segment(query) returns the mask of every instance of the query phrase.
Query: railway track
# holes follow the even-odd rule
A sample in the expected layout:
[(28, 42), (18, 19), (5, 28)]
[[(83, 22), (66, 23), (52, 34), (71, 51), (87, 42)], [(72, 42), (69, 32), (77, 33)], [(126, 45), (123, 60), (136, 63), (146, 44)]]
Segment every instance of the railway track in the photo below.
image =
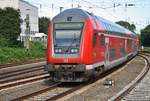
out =
[(45, 61), (45, 58), (43, 58), (41, 59), (29, 61), (20, 62), (16, 63), (2, 64), (0, 64), (0, 69), (4, 68), (17, 66), (29, 64), (42, 62)]
[(25, 81), (18, 82), (18, 84), (17, 83), (14, 83), (18, 85), (13, 86), (15, 85), (12, 85), (12, 87), (7, 87), (7, 85), (3, 87), (6, 87), (0, 90), (1, 93), (0, 94), (0, 100), (3, 101), (12, 101), (16, 99), (17, 101), (21, 101), (21, 99), (17, 97), (20, 97), (18, 96), (23, 97), (28, 97), (27, 95), (33, 96), (34, 95), (41, 92), (41, 93), (51, 89), (54, 89), (56, 85), (57, 86), (61, 83), (56, 83), (51, 81), (49, 76), (48, 78), (43, 76), (44, 77), (38, 77)]
[(20, 71), (18, 70), (22, 71), (20, 70), (25, 70), (35, 67), (40, 67), (41, 65), (41, 67), (45, 65), (47, 63), (45, 61), (41, 61), (43, 62), (34, 63), (21, 65), (13, 66), (10, 67), (0, 68), (0, 74), (2, 74), (11, 72)]
[(7, 83), (0, 84), (0, 90), (12, 87), (21, 85), (22, 84), (33, 82), (40, 80), (46, 79), (51, 77), (47, 74), (46, 74), (44, 75), (43, 75), (32, 77), (19, 80), (14, 81)]
[(39, 62), (39, 64), (37, 63), (28, 64), (17, 66), (9, 67), (1, 68), (0, 71), (0, 90), (5, 89), (12, 87), (18, 86), (24, 84), (37, 81), (45, 79), (50, 78), (49, 74), (44, 71), (44, 67), (43, 67), (45, 63), (46, 62)]
[[(150, 72), (148, 72), (150, 67), (150, 63), (148, 57), (147, 58), (147, 53), (146, 51), (146, 56), (145, 54), (144, 56), (145, 52), (144, 53), (142, 52), (140, 56), (145, 59), (146, 63), (147, 63), (144, 68), (142, 72), (129, 84), (122, 90), (118, 93), (109, 99), (108, 101), (121, 101), (119, 100), (124, 101), (150, 101), (150, 91), (149, 86), (150, 82), (148, 74), (149, 76), (150, 74)], [(145, 84), (145, 81), (141, 82), (143, 79), (147, 78), (147, 84)], [(140, 84), (141, 88), (138, 86), (136, 85)], [(148, 95), (147, 97), (145, 96)]]
[(48, 73), (44, 71), (44, 67), (43, 67), (45, 63), (43, 62), (39, 63), (41, 64), (35, 63), (37, 64), (33, 63), (35, 64), (30, 64), (18, 66), (10, 67), (0, 69), (0, 83), (2, 84), (10, 82), (19, 80), (23, 79), (28, 78), (39, 76), (41, 76), (46, 74)]
[[(65, 96), (65, 97), (58, 99), (58, 101), (63, 101), (61, 100), (70, 101), (76, 101), (80, 100), (81, 101), (81, 100), (88, 101), (107, 101), (111, 97), (116, 94), (129, 83), (133, 80), (136, 79), (134, 78), (142, 72), (140, 71), (144, 69), (142, 68), (140, 67), (145, 65), (145, 63), (139, 67), (140, 68), (142, 69), (139, 69), (138, 68), (134, 67), (133, 72), (130, 67), (132, 67), (136, 64), (134, 63), (139, 63), (138, 67), (140, 64), (141, 59), (139, 60), (140, 59), (132, 61), (131, 60), (131, 64), (130, 62), (122, 68), (114, 72), (107, 76), (95, 83), (88, 87), (81, 90), (76, 91), (76, 92)], [(112, 86), (104, 86), (104, 82), (107, 80), (112, 80), (114, 81), (114, 85)], [(131, 72), (133, 75), (134, 76), (129, 75)], [(142, 58), (143, 62), (145, 61)], [(115, 100), (110, 100), (113, 101), (117, 101)], [(138, 69), (138, 70), (139, 71), (135, 71), (137, 70)], [(127, 76), (128, 80), (126, 78)], [(138, 57), (139, 59), (139, 56)]]
[(144, 55), (150, 57), (150, 51), (139, 51), (139, 53)]
[(58, 85), (53, 86), (53, 88), (50, 87), (50, 88), (43, 89), (39, 91), (33, 93), (20, 97), (17, 98), (12, 101), (25, 100), (27, 101), (38, 100), (51, 101), (59, 99), (76, 91), (82, 89), (82, 88), (92, 84), (101, 79), (103, 79), (110, 74), (121, 68), (121, 66), (125, 65), (126, 64), (121, 64), (123, 65), (118, 66), (115, 68), (111, 69), (111, 70), (106, 72), (99, 76), (95, 79), (92, 79), (87, 82), (83, 83), (75, 83), (74, 85), (74, 82), (71, 86), (69, 83), (69, 86), (65, 86), (68, 84), (65, 83), (61, 84), (63, 83), (58, 83)]
[[(54, 90), (55, 89), (60, 85), (62, 84), (60, 83), (54, 83), (49, 86), (49, 87), (36, 92), (34, 92), (30, 94), (17, 98), (12, 100), (13, 101), (20, 101), (18, 100), (22, 101), (26, 99), (27, 101), (30, 97), (31, 98), (34, 96), (39, 95), (45, 92)], [(44, 100), (44, 99), (43, 98), (43, 100)]]
[[(19, 84), (21, 87), (20, 87), (16, 87), (20, 89), (23, 88), (24, 87), (25, 91), (26, 89), (25, 93), (23, 90), (19, 90), (15, 92), (14, 91), (16, 88), (12, 88), (15, 89), (8, 92), (13, 92), (14, 94), (15, 95), (11, 95), (11, 94), (5, 97), (2, 97), (6, 95), (0, 95), (0, 97), (5, 98), (10, 98), (7, 100), (7, 99), (3, 101), (8, 101), (10, 100), (15, 101), (19, 101), (17, 100), (21, 101), (23, 100), (27, 101), (40, 100), (44, 101), (47, 100), (45, 101), (59, 100), (59, 99), (67, 96), (74, 93), (79, 91), (90, 85), (91, 88), (91, 84), (93, 86), (95, 82), (99, 81), (103, 82), (103, 80), (108, 78), (109, 76), (110, 75), (114, 73), (114, 75), (116, 71), (119, 71), (124, 70), (122, 68), (125, 64), (118, 66), (115, 68), (114, 68), (111, 70), (104, 73), (95, 79), (94, 80), (90, 80), (87, 82), (83, 83), (79, 84), (81, 83), (71, 84), (71, 86), (69, 82), (69, 86), (65, 83), (61, 84), (63, 83), (55, 83), (50, 81), (52, 80), (45, 81), (48, 82), (52, 82), (50, 83), (46, 83), (45, 85), (45, 83), (41, 81), (42, 83), (39, 87), (37, 84), (33, 84), (31, 83), (35, 81), (32, 79), (26, 82), (25, 80), (25, 82), (28, 83), (30, 82), (30, 84), (28, 84), (33, 86), (26, 87), (25, 86), (22, 87), (22, 83), (23, 84), (25, 83), (23, 82), (22, 82)], [(10, 86), (12, 87), (17, 84), (16, 82), (16, 84), (9, 85), (8, 86), (6, 85), (4, 89)], [(36, 87), (33, 89), (34, 86), (36, 86), (40, 88), (41, 89), (35, 90), (34, 90)], [(18, 96), (14, 97), (11, 98), (11, 96), (17, 95), (15, 94), (18, 94)], [(43, 78), (43, 79), (47, 79), (48, 78)], [(32, 92), (29, 90), (32, 89)], [(39, 79), (39, 80), (43, 80), (41, 79)], [(26, 92), (28, 90), (28, 93)], [(38, 82), (38, 78), (37, 80)], [(104, 87), (103, 85), (102, 87)], [(40, 87), (41, 86), (43, 87)], [(6, 93), (7, 95), (7, 92)], [(21, 93), (23, 94), (20, 94)]]
[[(2, 74), (0, 74), (1, 75), (0, 78), (0, 83), (5, 83), (13, 81), (22, 79), (26, 78), (35, 77), (33, 76), (43, 75), (47, 73), (43, 72), (43, 68), (39, 67), (40, 68), (36, 67), (38, 68), (33, 68), (26, 70), (17, 71), (13, 72), (15, 71), (11, 72)], [(38, 72), (39, 73), (34, 73), (34, 72)], [(30, 75), (25, 75), (28, 74)], [(33, 73), (35, 74), (32, 74)]]

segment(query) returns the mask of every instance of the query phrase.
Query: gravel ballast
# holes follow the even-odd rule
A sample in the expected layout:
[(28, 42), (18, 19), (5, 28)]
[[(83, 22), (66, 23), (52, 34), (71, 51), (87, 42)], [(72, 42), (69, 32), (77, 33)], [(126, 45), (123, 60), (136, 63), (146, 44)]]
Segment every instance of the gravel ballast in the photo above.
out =
[[(81, 89), (79, 90), (81, 91), (77, 91), (72, 94), (68, 95), (65, 97), (61, 99), (58, 100), (63, 101), (94, 101), (106, 101), (111, 97), (116, 94), (120, 91), (133, 80), (138, 76), (144, 67), (145, 66), (145, 62), (144, 59), (138, 56), (134, 58), (134, 59), (129, 62), (124, 66), (118, 70), (107, 76), (106, 78), (98, 80), (98, 81), (93, 84), (87, 86)], [(105, 84), (103, 83), (107, 80), (105, 79), (114, 81), (114, 85), (110, 86), (103, 85)]]

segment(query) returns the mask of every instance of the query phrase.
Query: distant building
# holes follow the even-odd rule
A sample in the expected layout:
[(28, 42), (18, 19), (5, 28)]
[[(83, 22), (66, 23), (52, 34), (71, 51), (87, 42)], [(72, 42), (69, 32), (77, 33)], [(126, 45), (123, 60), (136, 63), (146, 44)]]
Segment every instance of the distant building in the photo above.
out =
[(0, 8), (11, 7), (17, 9), (19, 9), (19, 1), (17, 0), (0, 0)]
[[(30, 37), (30, 41), (46, 41), (47, 39), (47, 35), (44, 33), (34, 33), (36, 34), (31, 34)], [(22, 35), (22, 37), (25, 37), (25, 35)]]
[(31, 40), (36, 41), (43, 41), (47, 39), (47, 35), (44, 33), (36, 33), (35, 35), (31, 35)]
[(37, 33), (34, 35), (29, 36), (32, 38), (29, 40), (34, 41), (39, 41), (43, 42), (44, 45), (47, 46), (47, 35), (43, 33)]
[(34, 6), (27, 2), (23, 0), (0, 0), (0, 8), (11, 7), (15, 9), (19, 9), (20, 11), (21, 18), (22, 22), (20, 28), (21, 26), (21, 31), (20, 38), (18, 38), (22, 41), (24, 41), (24, 37), (25, 37), (27, 33), (26, 28), (26, 23), (25, 21), (27, 20), (25, 20), (27, 16), (29, 16), (29, 20), (30, 26), (29, 24), (30, 28), (30, 36), (33, 36), (40, 31), (39, 30), (38, 24), (39, 26), (38, 22), (39, 24), (38, 19), (38, 8), (35, 6)]

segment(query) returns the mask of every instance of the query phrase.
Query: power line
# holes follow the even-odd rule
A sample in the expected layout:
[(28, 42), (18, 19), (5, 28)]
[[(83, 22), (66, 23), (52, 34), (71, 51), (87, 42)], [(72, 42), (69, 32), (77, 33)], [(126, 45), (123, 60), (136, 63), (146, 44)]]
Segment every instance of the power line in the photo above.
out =
[[(119, 19), (119, 17), (117, 17), (112, 14), (106, 10), (108, 8), (113, 8), (115, 6), (104, 8), (106, 7), (101, 7), (100, 5), (94, 4), (88, 1), (84, 0), (81, 1), (84, 2), (88, 4), (90, 4), (91, 8), (99, 8), (105, 11), (107, 11), (106, 13), (113, 17), (117, 19)], [(116, 7), (119, 6), (121, 5), (116, 5)]]

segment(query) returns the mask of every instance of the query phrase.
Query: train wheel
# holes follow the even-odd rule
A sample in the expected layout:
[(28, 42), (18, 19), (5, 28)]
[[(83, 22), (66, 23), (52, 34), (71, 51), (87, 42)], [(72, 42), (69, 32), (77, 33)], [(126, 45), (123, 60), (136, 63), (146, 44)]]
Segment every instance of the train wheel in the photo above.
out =
[(104, 66), (100, 66), (100, 67), (95, 68), (93, 71), (91, 78), (93, 78), (93, 79), (100, 75), (100, 74), (104, 72)]

